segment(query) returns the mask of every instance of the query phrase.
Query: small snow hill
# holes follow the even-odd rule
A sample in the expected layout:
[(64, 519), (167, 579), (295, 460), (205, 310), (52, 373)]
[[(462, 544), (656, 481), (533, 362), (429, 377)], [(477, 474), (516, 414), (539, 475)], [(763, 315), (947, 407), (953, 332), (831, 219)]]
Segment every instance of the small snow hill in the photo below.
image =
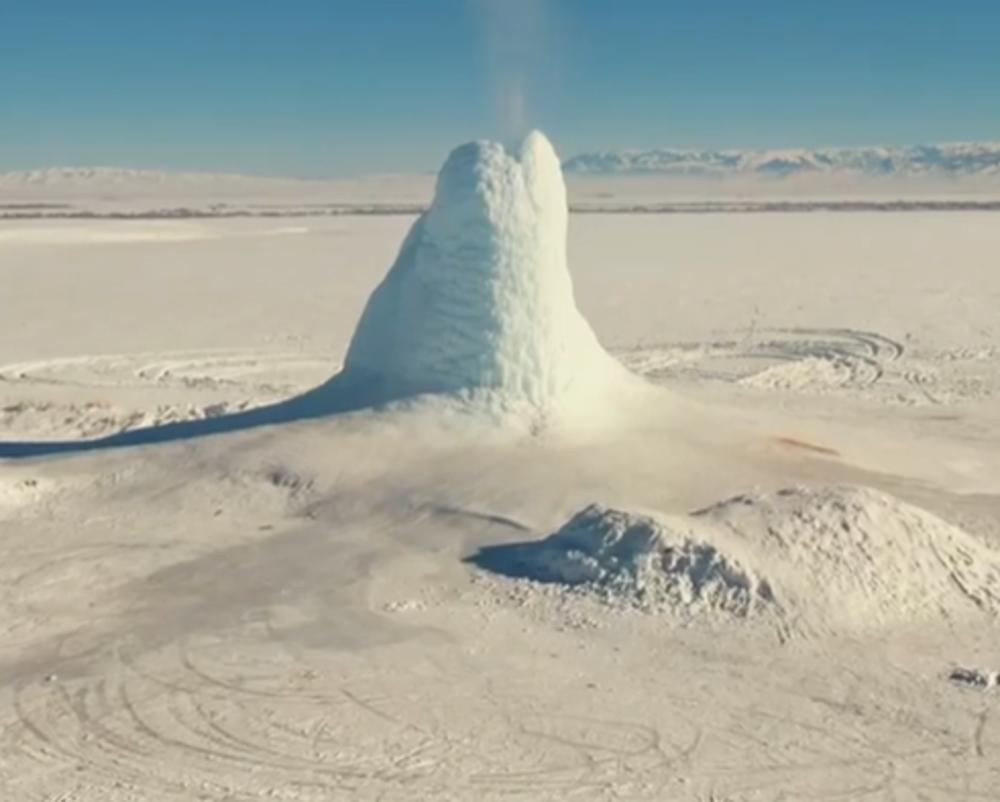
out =
[(1000, 555), (963, 531), (925, 511), (886, 494), (865, 487), (798, 487), (731, 498), (686, 516), (616, 510), (595, 504), (580, 511), (555, 533), (542, 541), (487, 548), (473, 559), (482, 567), (524, 579), (565, 585), (575, 593), (594, 595), (614, 605), (638, 608), (679, 622), (716, 624), (755, 621), (774, 626), (781, 637), (878, 630), (886, 626), (1000, 613)]

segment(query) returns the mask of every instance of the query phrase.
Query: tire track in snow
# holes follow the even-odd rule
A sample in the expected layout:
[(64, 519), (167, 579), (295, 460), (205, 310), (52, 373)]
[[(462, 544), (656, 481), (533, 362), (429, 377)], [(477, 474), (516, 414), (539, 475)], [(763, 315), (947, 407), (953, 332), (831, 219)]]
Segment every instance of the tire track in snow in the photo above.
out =
[(757, 331), (747, 338), (698, 343), (668, 344), (619, 352), (618, 357), (627, 367), (654, 380), (687, 378), (743, 384), (770, 389), (790, 389), (846, 387), (860, 388), (875, 384), (883, 377), (886, 365), (899, 359), (904, 353), (903, 345), (880, 334), (843, 328), (776, 328)]

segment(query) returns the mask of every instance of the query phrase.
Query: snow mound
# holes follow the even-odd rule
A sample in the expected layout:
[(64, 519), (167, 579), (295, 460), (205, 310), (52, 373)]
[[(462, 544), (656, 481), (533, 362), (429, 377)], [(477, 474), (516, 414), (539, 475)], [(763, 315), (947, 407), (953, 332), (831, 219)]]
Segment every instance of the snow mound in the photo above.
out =
[(451, 153), (439, 175), (433, 204), (412, 227), (391, 270), (370, 298), (348, 349), (343, 376), (366, 388), (374, 402), (431, 393), (457, 393), (485, 398), (502, 408), (525, 407), (547, 414), (577, 405), (587, 407), (612, 378), (628, 375), (602, 348), (575, 304), (566, 255), (568, 208), (560, 164), (550, 142), (536, 131), (515, 147), (484, 141), (463, 145)]
[(761, 618), (775, 627), (781, 637), (878, 629), (893, 624), (956, 620), (971, 615), (1000, 613), (1000, 555), (961, 530), (926, 511), (873, 489), (848, 487), (795, 487), (775, 492), (738, 496), (685, 516), (638, 513), (591, 505), (572, 517), (560, 530), (542, 541), (495, 548), (476, 561), (483, 567), (518, 577), (571, 586), (575, 592), (591, 593), (615, 605), (634, 607), (682, 620), (729, 621)]
[(737, 534), (753, 552), (755, 564), (766, 566), (777, 595), (785, 600), (786, 612), (794, 619), (836, 629), (954, 618), (978, 610), (995, 615), (1000, 609), (1000, 555), (965, 532), (930, 513), (891, 496), (868, 488), (838, 487), (798, 488), (767, 494), (736, 497), (694, 514), (695, 519), (712, 527)]
[(702, 612), (722, 613), (727, 616), (744, 617), (773, 599), (767, 583), (759, 580), (738, 561), (720, 551), (717, 545), (700, 539), (669, 520), (620, 511), (592, 504), (575, 515), (557, 532), (543, 542), (534, 558), (536, 577), (576, 585), (588, 585), (609, 600), (626, 601), (648, 611), (671, 611), (689, 616)]

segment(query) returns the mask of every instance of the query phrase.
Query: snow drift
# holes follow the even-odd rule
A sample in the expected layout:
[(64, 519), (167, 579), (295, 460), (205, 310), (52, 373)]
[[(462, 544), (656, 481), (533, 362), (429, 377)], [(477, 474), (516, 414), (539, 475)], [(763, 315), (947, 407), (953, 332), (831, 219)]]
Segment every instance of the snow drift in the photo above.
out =
[(547, 415), (590, 406), (596, 396), (627, 373), (603, 350), (575, 304), (566, 253), (568, 209), (560, 163), (549, 141), (536, 131), (515, 147), (484, 141), (463, 145), (451, 153), (438, 177), (434, 201), (409, 232), (394, 265), (368, 301), (345, 359), (344, 378), (367, 389), (373, 400), (405, 398), (428, 393), (460, 394), (502, 409), (520, 408)]
[(759, 579), (742, 562), (686, 527), (679, 521), (592, 504), (576, 514), (560, 529), (536, 548), (529, 546), (522, 553), (522, 564), (533, 578), (587, 587), (609, 601), (634, 605), (650, 611), (666, 611), (687, 617), (703, 613), (742, 618), (760, 611), (772, 598), (767, 582)]
[(872, 629), (887, 625), (957, 619), (979, 613), (1000, 613), (1000, 555), (963, 531), (921, 509), (872, 489), (848, 487), (795, 488), (769, 493), (738, 496), (686, 516), (637, 513), (592, 505), (575, 515), (553, 535), (539, 542), (487, 549), (476, 561), (482, 566), (523, 578), (560, 583), (618, 605), (634, 607), (683, 621), (723, 622), (755, 618), (773, 625), (783, 637)]

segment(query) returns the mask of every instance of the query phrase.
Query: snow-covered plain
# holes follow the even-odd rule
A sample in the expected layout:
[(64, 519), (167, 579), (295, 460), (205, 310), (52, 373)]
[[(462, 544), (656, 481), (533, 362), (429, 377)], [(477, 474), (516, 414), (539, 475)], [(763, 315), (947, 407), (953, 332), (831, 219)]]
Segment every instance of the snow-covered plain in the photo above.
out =
[(280, 401), (327, 381), (338, 370), (367, 299), (395, 258), (413, 216), (305, 216), (291, 225), (268, 219), (7, 221), (0, 224), (0, 695), (0, 797), (21, 800), (623, 799), (628, 800), (995, 799), (1000, 782), (1000, 719), (994, 687), (949, 678), (992, 675), (1000, 666), (996, 623), (1000, 529), (1000, 226), (992, 213), (580, 215), (570, 217), (568, 252), (577, 304), (606, 349), (655, 388), (610, 429), (524, 433), (449, 407), (370, 410), (151, 444), (41, 456), (47, 442), (69, 443), (172, 422), (213, 419)]

